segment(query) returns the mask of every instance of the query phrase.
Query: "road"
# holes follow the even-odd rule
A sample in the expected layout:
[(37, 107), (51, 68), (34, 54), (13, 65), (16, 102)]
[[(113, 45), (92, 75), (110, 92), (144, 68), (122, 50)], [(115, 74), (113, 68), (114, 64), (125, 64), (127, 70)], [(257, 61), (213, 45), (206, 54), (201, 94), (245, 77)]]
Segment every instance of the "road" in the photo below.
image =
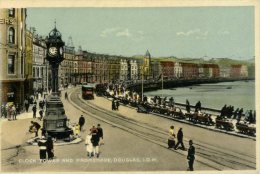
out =
[[(188, 139), (193, 139), (195, 143), (196, 149), (197, 160), (217, 170), (247, 169), (248, 170), (256, 168), (256, 144), (255, 140), (233, 136), (196, 127), (191, 125), (183, 124), (171, 120), (170, 122), (177, 127), (182, 127), (185, 133), (185, 143), (187, 148)], [(112, 125), (131, 133), (153, 143), (166, 148), (167, 130), (169, 128), (163, 125), (169, 125), (169, 120), (150, 114), (142, 114), (134, 112), (134, 116), (130, 118), (131, 109), (128, 109), (127, 114), (124, 115), (110, 111), (110, 107), (106, 104), (106, 108), (95, 105), (90, 101), (86, 102), (81, 99), (79, 90), (71, 94), (71, 101), (75, 103), (79, 108), (83, 108), (96, 117), (106, 121)], [(138, 116), (142, 116), (150, 119), (143, 119)], [(178, 151), (171, 153), (179, 153)]]
[[(41, 163), (37, 161), (39, 157), (38, 147), (26, 144), (26, 140), (34, 136), (26, 132), (32, 119), (21, 120), (2, 123), (1, 142), (1, 147), (2, 171), (10, 172), (47, 171), (61, 171), (65, 172), (72, 171), (185, 171), (187, 167), (186, 151), (179, 150), (175, 151), (166, 148), (167, 135), (167, 131), (170, 125), (174, 125), (176, 133), (180, 126), (184, 129), (185, 146), (188, 147), (187, 140), (193, 139), (196, 149), (196, 159), (194, 165), (195, 170), (210, 170), (255, 169), (255, 140), (232, 136), (184, 124), (149, 114), (137, 114), (135, 110), (120, 105), (119, 111), (110, 111), (111, 102), (106, 99), (99, 97), (91, 101), (83, 101), (79, 98), (80, 93), (79, 89), (70, 89), (69, 94), (70, 100), (65, 100), (62, 98), (66, 113), (71, 122), (77, 122), (80, 115), (83, 114), (86, 119), (86, 124), (80, 134), (83, 140), (81, 143), (77, 144), (62, 146), (55, 146), (55, 152), (56, 160), (48, 163)], [(104, 139), (105, 145), (101, 146), (101, 154), (99, 159), (95, 158), (89, 160), (86, 156), (84, 141), (86, 134), (91, 126), (100, 123), (104, 131)]]

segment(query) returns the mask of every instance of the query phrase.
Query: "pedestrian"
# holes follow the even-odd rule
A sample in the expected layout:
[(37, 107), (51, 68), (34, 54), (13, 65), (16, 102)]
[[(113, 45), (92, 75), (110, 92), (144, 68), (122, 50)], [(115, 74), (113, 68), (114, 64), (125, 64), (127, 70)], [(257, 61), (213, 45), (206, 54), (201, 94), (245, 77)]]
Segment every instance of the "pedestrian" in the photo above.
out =
[(12, 112), (13, 121), (14, 120), (16, 120), (16, 116), (17, 114), (15, 105), (13, 104), (11, 111), (12, 109), (11, 113)]
[(202, 102), (198, 101), (195, 106), (195, 112), (201, 111), (201, 103)]
[(93, 153), (93, 145), (91, 141), (92, 137), (92, 135), (91, 130), (90, 130), (86, 137), (85, 142), (87, 154), (87, 155), (90, 159), (94, 154)]
[(37, 109), (36, 104), (34, 104), (32, 109), (33, 111), (33, 118), (36, 118), (36, 113)]
[(7, 103), (6, 105), (7, 109), (7, 116), (9, 122), (12, 118), (12, 110), (11, 106)]
[(119, 101), (119, 100), (116, 100), (116, 110), (119, 110), (119, 104), (120, 106)]
[(112, 110), (115, 110), (116, 108), (115, 99), (113, 97), (112, 104)]
[(175, 142), (174, 138), (175, 138), (174, 130), (174, 126), (171, 126), (169, 131), (168, 144), (168, 148), (174, 148), (175, 146)]
[(80, 129), (80, 125), (78, 124), (76, 124), (75, 128), (75, 132), (73, 133), (77, 136), (75, 137), (79, 137)]
[(54, 155), (54, 150), (53, 141), (51, 136), (50, 135), (47, 139), (46, 145), (46, 149), (48, 157), (48, 161), (49, 160), (53, 159)]
[(100, 141), (99, 145), (104, 144), (103, 139), (103, 130), (100, 125), (99, 123), (97, 126), (98, 134)]
[(26, 111), (27, 113), (29, 108), (29, 103), (28, 99), (25, 99), (24, 103)]
[(46, 159), (46, 154), (47, 146), (46, 148), (47, 142), (46, 144), (47, 141), (43, 135), (42, 137), (38, 142), (39, 150), (39, 154), (41, 162), (44, 162)]
[(98, 159), (99, 155), (99, 139), (98, 130), (93, 126), (92, 130), (91, 128), (92, 136), (91, 140), (93, 147), (93, 153), (95, 157), (95, 154)]
[(66, 90), (65, 95), (65, 99), (67, 100), (68, 99), (68, 95)]
[(177, 149), (179, 144), (181, 144), (182, 150), (185, 150), (185, 147), (183, 143), (183, 135), (182, 128), (180, 128), (177, 134), (177, 143), (175, 147), (175, 151)]
[(186, 98), (186, 109), (187, 113), (190, 113), (190, 104), (188, 100)]
[(39, 108), (42, 109), (43, 109), (43, 101), (41, 101), (43, 100), (39, 101)]
[(79, 119), (79, 123), (78, 121), (80, 131), (81, 131), (83, 126), (84, 126), (85, 122), (85, 119), (82, 114)]
[(31, 124), (30, 128), (31, 129), (28, 131), (32, 132), (30, 131), (31, 130), (34, 128), (35, 130), (35, 137), (38, 137), (38, 132), (41, 127), (39, 123), (32, 121), (31, 122), (32, 126)]
[(188, 155), (187, 156), (189, 168), (188, 169), (189, 171), (193, 171), (194, 170), (193, 165), (195, 158), (195, 147), (193, 145), (193, 141), (191, 140), (189, 140), (189, 144)]
[(40, 118), (41, 121), (43, 117), (43, 109), (41, 108), (39, 112)]
[(17, 103), (16, 106), (16, 115), (20, 114), (20, 104)]

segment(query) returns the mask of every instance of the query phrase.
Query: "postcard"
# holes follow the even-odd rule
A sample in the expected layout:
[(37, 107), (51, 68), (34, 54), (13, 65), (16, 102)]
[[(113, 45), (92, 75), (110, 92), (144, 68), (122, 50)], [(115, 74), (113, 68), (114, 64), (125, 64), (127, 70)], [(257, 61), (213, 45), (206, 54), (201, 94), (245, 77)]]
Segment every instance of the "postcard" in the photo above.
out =
[(257, 90), (259, 70), (257, 65), (259, 54), (259, 4), (255, 1), (135, 1), (63, 1), (29, 1), (0, 1), (0, 36), (1, 77), (0, 81), (1, 115), (0, 119), (1, 129), (1, 172), (119, 172), (184, 173), (188, 172), (203, 173), (257, 173), (259, 166), (259, 143), (258, 118), (259, 106)]

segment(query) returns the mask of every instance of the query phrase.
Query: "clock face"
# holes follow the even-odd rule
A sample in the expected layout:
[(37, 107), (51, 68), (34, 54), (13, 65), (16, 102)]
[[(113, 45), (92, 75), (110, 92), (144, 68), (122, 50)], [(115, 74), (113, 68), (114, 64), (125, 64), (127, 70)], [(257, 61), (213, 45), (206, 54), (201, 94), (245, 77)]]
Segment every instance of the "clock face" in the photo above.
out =
[(57, 55), (57, 48), (55, 47), (50, 47), (48, 52), (49, 56), (53, 57)]
[(63, 55), (63, 49), (64, 48), (60, 47), (60, 55)]

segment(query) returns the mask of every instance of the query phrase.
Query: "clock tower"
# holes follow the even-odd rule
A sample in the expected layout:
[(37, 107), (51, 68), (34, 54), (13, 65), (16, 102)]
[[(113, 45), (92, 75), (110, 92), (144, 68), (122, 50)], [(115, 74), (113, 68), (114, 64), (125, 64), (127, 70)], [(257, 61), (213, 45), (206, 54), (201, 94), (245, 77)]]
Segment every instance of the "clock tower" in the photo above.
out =
[(43, 130), (49, 135), (53, 137), (55, 137), (59, 139), (69, 138), (72, 133), (72, 131), (68, 126), (67, 124), (68, 120), (66, 114), (65, 116), (65, 112), (63, 104), (60, 99), (59, 87), (58, 80), (58, 69), (60, 64), (63, 60), (64, 58), (63, 51), (65, 43), (62, 41), (62, 37), (61, 33), (57, 30), (56, 25), (56, 21), (55, 23), (55, 27), (49, 34), (46, 38), (46, 47), (47, 45), (46, 59), (48, 60), (51, 67), (51, 75), (52, 73), (51, 80), (52, 92), (50, 96), (49, 95), (46, 101), (46, 109), (45, 114), (43, 120)]

